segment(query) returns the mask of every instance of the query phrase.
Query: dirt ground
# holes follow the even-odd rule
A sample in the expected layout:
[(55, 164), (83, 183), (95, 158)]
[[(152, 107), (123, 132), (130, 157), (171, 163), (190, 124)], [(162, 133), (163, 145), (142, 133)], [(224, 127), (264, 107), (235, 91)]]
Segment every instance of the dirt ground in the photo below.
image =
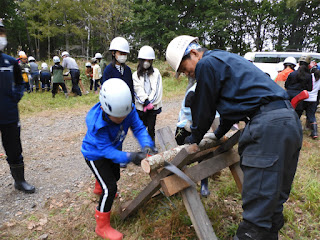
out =
[[(21, 136), (25, 166), (25, 172), (26, 180), (37, 188), (35, 194), (25, 194), (14, 189), (13, 182), (2, 145), (0, 147), (0, 185), (1, 189), (0, 196), (0, 226), (6, 222), (13, 218), (18, 219), (26, 214), (39, 210), (43, 210), (45, 204), (54, 196), (61, 195), (66, 192), (76, 193), (83, 187), (84, 183), (91, 181), (94, 183), (91, 172), (86, 164), (80, 151), (83, 138), (86, 132), (85, 119), (86, 114), (90, 107), (85, 107), (75, 110), (42, 112), (34, 116), (21, 118)], [(182, 98), (175, 98), (177, 99), (163, 102), (163, 110), (157, 119), (156, 130), (169, 125), (174, 132)], [(130, 131), (124, 144), (124, 151), (134, 151), (138, 150), (138, 145)], [(122, 175), (130, 174), (137, 169), (130, 166), (122, 171)]]

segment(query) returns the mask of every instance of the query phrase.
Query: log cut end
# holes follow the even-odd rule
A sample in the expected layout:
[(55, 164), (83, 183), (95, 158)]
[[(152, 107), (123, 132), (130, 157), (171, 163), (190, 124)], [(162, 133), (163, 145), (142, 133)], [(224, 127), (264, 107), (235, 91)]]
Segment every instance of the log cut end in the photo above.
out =
[(144, 172), (149, 173), (151, 172), (151, 168), (148, 160), (146, 159), (145, 159), (141, 161), (141, 168), (142, 168)]

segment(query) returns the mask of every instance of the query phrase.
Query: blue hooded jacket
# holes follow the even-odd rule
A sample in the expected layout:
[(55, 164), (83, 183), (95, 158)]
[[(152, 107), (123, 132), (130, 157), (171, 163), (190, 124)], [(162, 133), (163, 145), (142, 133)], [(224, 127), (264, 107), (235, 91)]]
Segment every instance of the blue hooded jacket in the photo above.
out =
[(145, 127), (139, 117), (135, 107), (132, 104), (132, 110), (120, 125), (112, 122), (101, 108), (101, 105), (99, 101), (88, 113), (86, 119), (87, 129), (88, 127), (87, 133), (83, 140), (81, 151), (85, 158), (90, 161), (93, 161), (105, 158), (110, 159), (115, 163), (127, 163), (131, 160), (128, 157), (126, 152), (121, 151), (123, 142), (127, 134), (129, 128), (131, 128), (132, 132), (139, 142), (141, 148), (148, 146), (153, 148), (154, 144)]

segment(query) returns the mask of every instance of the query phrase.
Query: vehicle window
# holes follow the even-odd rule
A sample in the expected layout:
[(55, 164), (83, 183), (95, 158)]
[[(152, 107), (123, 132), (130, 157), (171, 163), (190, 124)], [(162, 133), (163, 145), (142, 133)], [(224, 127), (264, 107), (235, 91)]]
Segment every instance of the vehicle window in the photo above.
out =
[(265, 54), (256, 54), (254, 61), (254, 62), (259, 63), (278, 63), (280, 60), (278, 56)]

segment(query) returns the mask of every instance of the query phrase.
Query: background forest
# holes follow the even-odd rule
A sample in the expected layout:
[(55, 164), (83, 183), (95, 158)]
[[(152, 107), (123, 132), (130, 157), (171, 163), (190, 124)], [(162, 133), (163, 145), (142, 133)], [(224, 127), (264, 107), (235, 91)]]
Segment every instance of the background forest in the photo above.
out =
[(46, 59), (65, 50), (70, 51), (73, 56), (90, 58), (96, 52), (101, 52), (106, 56), (110, 41), (117, 36), (123, 36), (129, 40), (132, 51), (131, 58), (135, 56), (136, 51), (143, 45), (150, 45), (156, 50), (158, 58), (164, 59), (164, 53), (167, 45), (171, 39), (178, 35), (183, 34), (198, 36), (201, 42), (211, 49), (218, 48), (241, 54), (251, 50), (260, 51), (264, 50), (291, 51), (320, 51), (320, 27), (319, 23), (320, 7), (320, 0), (186, 0), (182, 1), (172, 0), (14, 0), (0, 0), (0, 6), (1, 10), (0, 15), (7, 27), (9, 44), (6, 52), (15, 56), (18, 50), (23, 50), (29, 55), (33, 55), (37, 60)]

